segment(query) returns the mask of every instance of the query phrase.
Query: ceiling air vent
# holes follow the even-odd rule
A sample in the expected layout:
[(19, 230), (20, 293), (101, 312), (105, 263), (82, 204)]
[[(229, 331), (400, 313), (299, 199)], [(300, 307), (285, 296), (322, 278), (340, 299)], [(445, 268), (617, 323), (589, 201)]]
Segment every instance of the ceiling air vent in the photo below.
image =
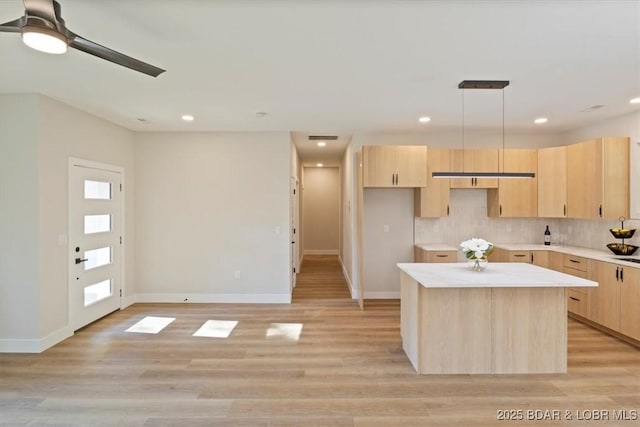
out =
[(338, 136), (333, 135), (327, 136), (310, 135), (308, 138), (309, 141), (334, 141), (338, 139)]

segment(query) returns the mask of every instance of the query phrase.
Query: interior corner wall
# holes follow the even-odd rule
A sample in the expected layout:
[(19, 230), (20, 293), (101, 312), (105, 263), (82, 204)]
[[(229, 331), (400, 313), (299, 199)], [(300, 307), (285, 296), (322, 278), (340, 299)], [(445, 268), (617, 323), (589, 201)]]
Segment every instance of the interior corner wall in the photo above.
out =
[(136, 178), (136, 284), (140, 302), (290, 302), (290, 251), (289, 228), (290, 221), (289, 198), (291, 149), (289, 134), (284, 132), (234, 133), (138, 133), (135, 138)]
[[(132, 132), (82, 111), (41, 95), (0, 95), (2, 108), (0, 112), (2, 145), (1, 166), (2, 204), (2, 255), (0, 304), (7, 304), (9, 308), (2, 307), (0, 334), (1, 351), (41, 351), (74, 333), (68, 327), (68, 157), (76, 157), (124, 167), (126, 183), (133, 184), (134, 171), (133, 140)], [(133, 257), (135, 252), (133, 221), (133, 186), (126, 191), (125, 245), (125, 295), (134, 293)]]
[(354, 193), (354, 169), (353, 150), (349, 142), (343, 156), (341, 166), (341, 195), (342, 217), (341, 224), (342, 230), (341, 237), (342, 241), (340, 254), (347, 281), (351, 288), (352, 296), (355, 296), (353, 264), (354, 236), (355, 220)]
[(38, 189), (38, 97), (34, 95), (0, 95), (0, 351), (10, 351), (14, 343), (40, 339), (40, 306), (38, 252), (38, 214), (39, 210)]

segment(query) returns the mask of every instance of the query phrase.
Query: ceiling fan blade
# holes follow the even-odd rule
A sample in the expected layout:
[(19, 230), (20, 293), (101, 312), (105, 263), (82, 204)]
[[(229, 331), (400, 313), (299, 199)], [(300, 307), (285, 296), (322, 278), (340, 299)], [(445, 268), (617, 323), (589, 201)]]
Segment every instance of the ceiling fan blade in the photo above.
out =
[[(52, 0), (23, 0), (27, 14), (31, 16), (36, 16), (44, 19), (54, 24), (58, 22), (60, 13), (59, 12), (59, 4), (58, 4)], [(58, 10), (56, 14), (56, 5)]]
[(24, 17), (22, 17), (15, 20), (0, 24), (0, 32), (15, 32), (19, 33), (24, 23)]
[(69, 31), (70, 37), (69, 46), (84, 52), (142, 73), (155, 77), (164, 72), (165, 70), (141, 61), (118, 52), (108, 48), (86, 39)]

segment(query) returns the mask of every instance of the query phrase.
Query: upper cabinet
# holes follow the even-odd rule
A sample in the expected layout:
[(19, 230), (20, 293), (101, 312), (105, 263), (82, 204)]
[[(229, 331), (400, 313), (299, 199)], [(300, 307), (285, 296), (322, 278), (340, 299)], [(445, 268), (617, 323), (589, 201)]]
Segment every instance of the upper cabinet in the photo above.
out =
[(445, 217), (449, 215), (449, 200), (450, 196), (449, 179), (435, 178), (431, 177), (433, 172), (441, 172), (450, 170), (450, 150), (446, 149), (435, 149), (429, 148), (427, 152), (427, 163), (426, 167), (427, 173), (427, 187), (415, 188), (415, 197), (414, 204), (415, 216), (428, 218)]
[[(497, 189), (489, 189), (487, 193), (487, 212), (489, 217), (536, 217), (538, 213), (537, 202), (538, 195), (537, 176), (533, 178), (501, 178)], [(538, 158), (536, 149), (508, 149), (499, 151), (500, 171), (509, 172), (533, 172), (537, 174), (537, 164)]]
[[(456, 149), (451, 151), (451, 171), (458, 172), (497, 172), (499, 166), (497, 149)], [(456, 178), (450, 180), (450, 188), (498, 188), (498, 178)]]
[(426, 146), (363, 146), (363, 187), (425, 187), (427, 183), (427, 150)]
[(617, 219), (621, 216), (629, 217), (629, 176), (629, 137), (611, 137), (596, 139), (567, 146), (567, 171), (569, 179), (567, 181), (567, 211), (570, 218), (598, 219)]
[(538, 217), (561, 218), (567, 217), (567, 146), (544, 148), (538, 150), (537, 175), (538, 197)]

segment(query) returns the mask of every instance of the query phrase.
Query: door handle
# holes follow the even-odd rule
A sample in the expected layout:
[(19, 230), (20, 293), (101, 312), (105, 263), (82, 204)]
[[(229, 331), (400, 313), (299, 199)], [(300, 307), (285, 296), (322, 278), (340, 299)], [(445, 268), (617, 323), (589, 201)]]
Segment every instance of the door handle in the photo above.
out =
[(88, 259), (75, 258), (75, 264), (80, 264), (80, 263), (88, 261)]

